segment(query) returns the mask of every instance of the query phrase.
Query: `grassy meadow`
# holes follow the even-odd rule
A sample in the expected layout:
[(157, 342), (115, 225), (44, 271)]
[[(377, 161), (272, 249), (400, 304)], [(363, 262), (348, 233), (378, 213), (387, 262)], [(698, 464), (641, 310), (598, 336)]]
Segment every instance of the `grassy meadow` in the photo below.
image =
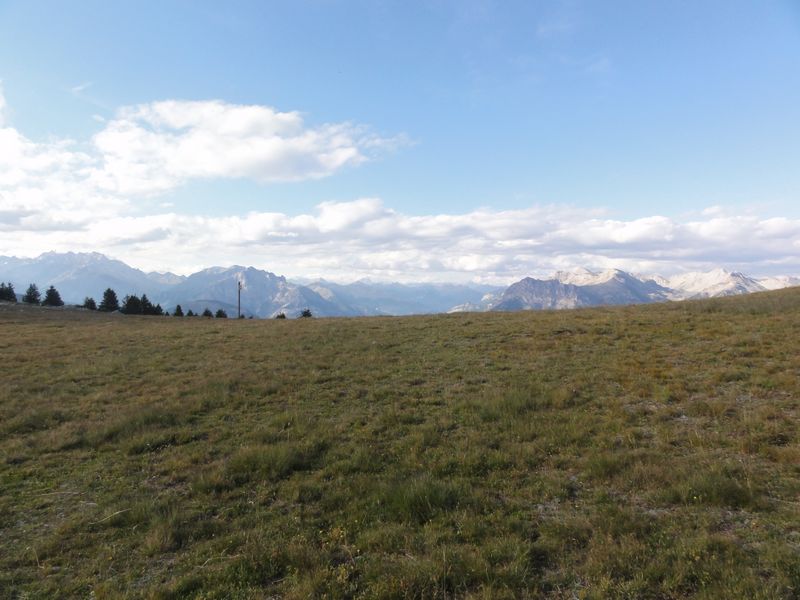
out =
[(439, 315), (415, 317), (268, 321), (140, 317), (5, 305), (0, 310), (0, 598), (800, 598), (800, 289), (726, 299), (575, 311)]

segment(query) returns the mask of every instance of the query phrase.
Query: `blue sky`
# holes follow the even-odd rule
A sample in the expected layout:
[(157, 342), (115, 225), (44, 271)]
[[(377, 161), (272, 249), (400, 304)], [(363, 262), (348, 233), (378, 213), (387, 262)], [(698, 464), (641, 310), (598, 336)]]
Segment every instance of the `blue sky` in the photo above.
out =
[[(192, 230), (233, 219), (240, 234), (249, 215), (280, 213), (285, 226), (261, 224), (249, 243), (227, 254), (196, 246), (162, 268), (185, 270), (210, 260), (251, 263), (302, 274), (436, 278), (509, 277), (579, 264), (669, 270), (722, 265), (766, 272), (800, 269), (797, 223), (800, 213), (800, 3), (792, 1), (618, 2), (494, 2), (486, 1), (368, 2), (323, 0), (284, 2), (0, 2), (0, 78), (5, 106), (1, 123), (29, 144), (28, 159), (69, 148), (58, 168), (71, 195), (91, 208), (82, 217), (57, 214), (41, 189), (45, 171), (0, 181), (0, 202), (5, 203), (7, 240), (0, 254), (32, 254), (50, 249), (85, 249), (86, 243), (141, 266), (157, 268)], [(226, 136), (224, 168), (200, 169), (189, 154), (166, 173), (143, 169), (151, 184), (96, 184), (109, 173), (79, 178), (63, 175), (64, 168), (108, 170), (110, 151), (127, 178), (142, 155), (120, 157), (121, 129), (168, 136), (184, 130), (207, 132), (201, 103), (215, 100), (232, 115), (239, 106), (258, 106), (301, 117), (300, 128), (329, 150), (344, 130), (352, 157), (329, 163), (315, 150), (289, 160), (283, 155), (245, 166), (236, 161), (264, 120), (238, 146)], [(320, 203), (341, 207), (349, 227), (340, 234), (362, 240), (336, 265), (329, 259), (334, 240), (327, 225), (317, 225), (313, 238), (290, 220), (320, 217)], [(686, 232), (723, 228), (722, 218), (733, 219), (730, 234), (769, 237), (770, 254), (754, 250), (736, 255), (734, 238), (722, 249), (717, 235), (695, 240)], [(376, 238), (374, 232), (389, 214), (431, 225), (437, 215), (450, 218), (453, 229), (438, 229), (422, 241), (390, 233), (425, 227), (395, 225)], [(536, 228), (541, 222), (578, 233), (606, 223), (609, 239), (555, 243)], [(508, 211), (512, 220), (537, 219), (531, 231), (480, 230), (463, 222), (486, 222)], [(179, 103), (166, 122), (143, 109), (165, 101), (185, 102), (199, 116), (178, 126)], [(109, 230), (113, 225), (142, 233), (138, 238), (73, 235), (69, 231)], [(661, 244), (630, 242), (652, 235), (651, 219), (663, 219)], [(356, 217), (353, 204), (364, 198), (381, 203)], [(95, 137), (111, 129), (118, 136), (101, 148)], [(271, 247), (275, 237), (300, 240), (294, 246)], [(21, 151), (6, 160), (6, 170), (16, 169)], [(447, 263), (456, 256), (475, 258), (461, 266)], [(781, 218), (781, 243), (769, 234)], [(439, 239), (461, 235), (455, 247)], [(325, 168), (299, 167), (321, 159)], [(425, 249), (440, 257), (426, 262)]]

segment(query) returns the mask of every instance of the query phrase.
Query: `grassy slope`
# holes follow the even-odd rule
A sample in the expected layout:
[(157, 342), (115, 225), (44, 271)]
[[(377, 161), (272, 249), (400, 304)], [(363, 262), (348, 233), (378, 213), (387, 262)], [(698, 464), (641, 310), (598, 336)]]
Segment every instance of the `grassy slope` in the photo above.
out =
[(0, 595), (31, 597), (81, 596), (112, 597), (431, 597), (790, 597), (800, 595), (800, 351), (800, 290), (788, 290), (717, 301), (561, 312), (253, 322), (130, 317), (1, 306), (0, 319)]

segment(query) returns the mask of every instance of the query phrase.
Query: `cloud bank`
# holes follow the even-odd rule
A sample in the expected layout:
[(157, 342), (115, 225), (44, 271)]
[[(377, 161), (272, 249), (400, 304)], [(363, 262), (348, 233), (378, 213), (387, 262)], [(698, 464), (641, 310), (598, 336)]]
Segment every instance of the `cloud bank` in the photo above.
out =
[(689, 269), (705, 269), (720, 265), (756, 275), (800, 273), (800, 220), (717, 214), (683, 221), (660, 216), (620, 221), (564, 206), (542, 206), (506, 211), (484, 209), (458, 214), (410, 216), (386, 207), (380, 199), (362, 199), (351, 202), (320, 203), (311, 214), (291, 215), (279, 212), (253, 212), (243, 216), (207, 217), (168, 213), (137, 217), (123, 216), (99, 219), (79, 229), (51, 229), (37, 232), (7, 229), (0, 245), (0, 254), (34, 255), (44, 250), (98, 250), (142, 268), (187, 273), (211, 265), (250, 264), (288, 275), (350, 280), (363, 277), (411, 281), (430, 280), (505, 282), (580, 266), (621, 268), (631, 271), (670, 274)]
[(265, 183), (319, 179), (364, 162), (377, 152), (397, 144), (399, 140), (380, 138), (364, 127), (348, 123), (340, 123), (309, 127), (298, 112), (281, 112), (266, 106), (231, 104), (219, 101), (166, 101), (121, 108), (87, 143), (66, 139), (37, 142), (31, 140), (3, 121), (5, 102), (0, 88), (0, 209), (5, 216), (0, 223), (1, 230), (86, 227), (100, 218), (109, 218), (132, 210), (132, 200), (167, 193), (193, 180), (246, 178)]
[(680, 218), (657, 215), (635, 219), (610, 218), (608, 211), (550, 205), (513, 210), (481, 209), (455, 214), (410, 215), (386, 206), (379, 198), (362, 198), (347, 202), (322, 202), (309, 214), (261, 212), (215, 217), (163, 211), (148, 215), (134, 209), (143, 198), (165, 195), (192, 180), (246, 178), (264, 183), (317, 179), (365, 162), (377, 151), (397, 143), (371, 134), (366, 127), (345, 123), (309, 127), (298, 113), (219, 102), (164, 101), (122, 108), (90, 139), (83, 142), (66, 139), (33, 142), (3, 120), (5, 102), (0, 89), (0, 255), (34, 256), (45, 251), (100, 251), (144, 269), (187, 273), (212, 265), (247, 264), (290, 275), (350, 280), (362, 277), (411, 281), (430, 280), (509, 282), (530, 275), (539, 276), (580, 266), (665, 274), (722, 266), (755, 275), (800, 274), (800, 219), (729, 213), (718, 207)]

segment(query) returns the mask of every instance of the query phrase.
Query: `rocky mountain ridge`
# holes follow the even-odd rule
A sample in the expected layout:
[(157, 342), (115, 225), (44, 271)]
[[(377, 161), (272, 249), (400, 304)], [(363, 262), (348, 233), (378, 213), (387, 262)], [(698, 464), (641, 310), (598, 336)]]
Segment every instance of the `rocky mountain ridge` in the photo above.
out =
[(596, 272), (583, 268), (572, 272), (558, 271), (551, 278), (543, 279), (526, 278), (509, 286), (499, 297), (479, 307), (456, 307), (456, 310), (490, 310), (505, 311), (574, 308), (589, 306), (634, 304), (737, 295), (787, 287), (800, 284), (800, 279), (793, 277), (775, 277), (758, 280), (738, 272), (731, 272), (720, 268), (705, 272), (690, 272), (667, 278), (656, 275), (636, 275), (616, 269)]
[(238, 286), (241, 281), (241, 305), (243, 315), (267, 318), (283, 313), (292, 318), (308, 307), (317, 316), (403, 315), (427, 313), (562, 309), (601, 305), (634, 304), (741, 294), (800, 285), (800, 278), (787, 276), (756, 279), (740, 273), (717, 269), (706, 272), (690, 272), (666, 278), (656, 275), (637, 275), (616, 269), (593, 271), (583, 268), (572, 271), (559, 271), (544, 279), (527, 277), (505, 288), (478, 284), (416, 283), (384, 283), (361, 280), (346, 285), (320, 279), (302, 285), (265, 270), (245, 266), (211, 267), (188, 276), (154, 272), (147, 273), (99, 253), (49, 253), (34, 258), (0, 257), (0, 281), (11, 281), (20, 295), (32, 281), (42, 288), (53, 284), (67, 303), (81, 303), (87, 295), (99, 299), (106, 288), (111, 287), (121, 298), (128, 294), (144, 294), (170, 311), (179, 303), (184, 310), (223, 309), (231, 316), (236, 315)]

